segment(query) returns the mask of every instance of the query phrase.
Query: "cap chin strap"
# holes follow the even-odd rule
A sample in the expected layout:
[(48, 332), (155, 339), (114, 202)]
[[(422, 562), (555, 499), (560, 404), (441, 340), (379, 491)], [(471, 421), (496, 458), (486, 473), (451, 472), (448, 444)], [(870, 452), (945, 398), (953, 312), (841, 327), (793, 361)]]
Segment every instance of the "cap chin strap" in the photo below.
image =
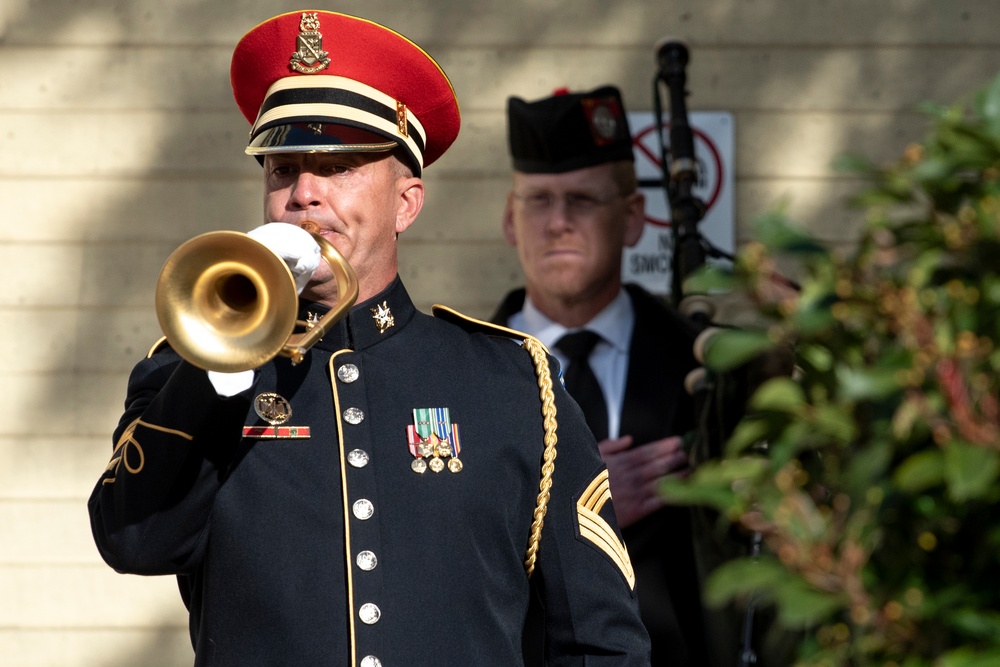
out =
[(368, 152), (384, 152), (392, 150), (399, 145), (395, 142), (386, 142), (379, 144), (324, 144), (287, 146), (249, 146), (245, 149), (245, 153), (252, 156), (294, 152), (301, 153)]

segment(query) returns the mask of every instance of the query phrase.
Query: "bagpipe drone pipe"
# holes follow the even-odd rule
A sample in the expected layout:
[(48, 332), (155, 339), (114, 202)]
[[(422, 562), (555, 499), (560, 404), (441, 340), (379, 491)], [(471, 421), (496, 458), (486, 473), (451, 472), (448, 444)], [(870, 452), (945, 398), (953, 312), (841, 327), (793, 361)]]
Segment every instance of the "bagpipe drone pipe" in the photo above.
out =
[[(737, 327), (733, 322), (747, 321), (737, 312), (751, 305), (721, 301), (711, 294), (685, 292), (685, 282), (711, 260), (732, 263), (735, 257), (713, 246), (700, 232), (699, 225), (706, 213), (706, 205), (693, 193), (698, 181), (694, 134), (688, 120), (686, 68), (689, 60), (688, 47), (675, 39), (663, 39), (655, 47), (657, 70), (653, 82), (653, 100), (662, 169), (662, 180), (670, 211), (672, 246), (670, 295), (674, 306), (700, 330), (694, 349), (696, 359), (703, 365), (692, 372), (685, 381), (685, 389), (693, 396), (699, 416), (697, 430), (687, 436), (689, 458), (693, 469), (705, 461), (720, 458), (726, 442), (746, 412), (746, 406), (755, 389), (769, 378), (792, 374), (794, 360), (791, 351), (774, 351), (759, 355), (735, 368), (720, 373), (705, 367), (705, 351), (718, 331)], [(692, 507), (696, 555), (705, 574), (730, 558), (758, 554), (762, 543), (761, 534), (749, 534), (734, 527), (721, 534), (717, 514), (708, 508)], [(761, 649), (770, 619), (751, 601), (741, 607), (722, 610), (711, 625), (729, 637), (715, 637), (731, 648), (735, 664), (739, 666), (772, 664)], [(665, 133), (662, 96), (669, 98), (669, 147), (664, 143)], [(779, 277), (789, 288), (798, 289), (794, 283)], [(760, 445), (759, 452), (766, 456), (766, 446)]]

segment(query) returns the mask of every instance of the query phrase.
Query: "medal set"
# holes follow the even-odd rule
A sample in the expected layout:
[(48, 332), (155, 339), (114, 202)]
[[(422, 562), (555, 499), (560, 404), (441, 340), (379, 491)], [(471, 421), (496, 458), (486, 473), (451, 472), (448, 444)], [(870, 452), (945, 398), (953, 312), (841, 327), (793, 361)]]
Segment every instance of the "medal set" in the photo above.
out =
[(461, 449), (458, 424), (450, 422), (449, 408), (418, 408), (413, 410), (414, 423), (407, 426), (407, 438), (410, 452), (415, 457), (411, 464), (411, 469), (418, 474), (424, 474), (428, 469), (436, 473), (441, 472), (446, 466), (453, 474), (462, 471), (463, 464), (459, 457)]

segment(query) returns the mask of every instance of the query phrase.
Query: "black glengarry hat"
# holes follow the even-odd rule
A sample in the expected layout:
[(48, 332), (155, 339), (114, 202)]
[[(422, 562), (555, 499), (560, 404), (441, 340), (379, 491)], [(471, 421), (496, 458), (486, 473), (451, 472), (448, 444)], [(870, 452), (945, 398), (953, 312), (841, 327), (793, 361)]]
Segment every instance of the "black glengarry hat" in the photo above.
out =
[(634, 161), (631, 138), (619, 89), (613, 86), (605, 86), (583, 93), (557, 92), (551, 96), (531, 103), (516, 97), (509, 98), (507, 108), (509, 145), (514, 170), (525, 173), (561, 173), (604, 163), (625, 160)]

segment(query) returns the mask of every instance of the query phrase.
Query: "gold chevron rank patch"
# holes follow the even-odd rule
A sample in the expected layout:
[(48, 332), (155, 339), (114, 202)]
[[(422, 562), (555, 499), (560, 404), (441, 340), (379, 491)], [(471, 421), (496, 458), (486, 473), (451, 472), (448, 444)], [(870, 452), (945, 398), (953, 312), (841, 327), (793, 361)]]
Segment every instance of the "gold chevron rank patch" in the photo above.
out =
[(599, 514), (606, 503), (612, 499), (606, 468), (590, 483), (577, 502), (577, 519), (580, 536), (590, 542), (607, 556), (621, 571), (630, 588), (634, 590), (635, 576), (626, 547), (610, 524)]

